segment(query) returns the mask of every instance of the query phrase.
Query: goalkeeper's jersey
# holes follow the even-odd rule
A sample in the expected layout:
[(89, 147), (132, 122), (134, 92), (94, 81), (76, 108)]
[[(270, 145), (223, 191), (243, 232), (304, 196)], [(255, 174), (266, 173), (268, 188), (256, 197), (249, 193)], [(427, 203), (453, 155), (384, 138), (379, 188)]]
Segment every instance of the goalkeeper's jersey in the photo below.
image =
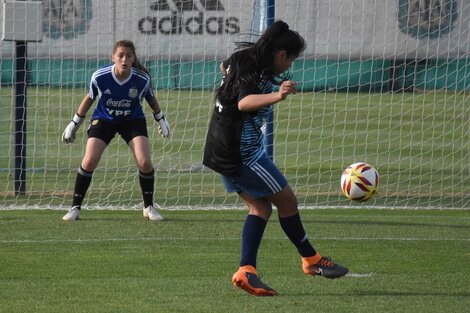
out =
[(133, 68), (130, 77), (124, 81), (119, 81), (114, 72), (114, 63), (103, 67), (94, 72), (91, 78), (88, 95), (93, 100), (99, 99), (97, 105), (92, 115), (92, 119), (103, 119), (110, 122), (119, 122), (120, 120), (139, 119), (145, 119), (141, 104), (143, 97), (149, 102), (155, 97), (152, 91), (150, 76), (146, 73)]

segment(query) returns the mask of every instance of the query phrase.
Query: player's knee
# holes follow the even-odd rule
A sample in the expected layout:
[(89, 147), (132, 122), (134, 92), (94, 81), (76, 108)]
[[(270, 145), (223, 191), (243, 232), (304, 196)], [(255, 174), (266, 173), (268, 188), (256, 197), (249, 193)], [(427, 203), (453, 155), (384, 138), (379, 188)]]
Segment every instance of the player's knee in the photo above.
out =
[(249, 214), (251, 215), (255, 215), (260, 217), (267, 221), (270, 219), (272, 212), (272, 207), (265, 207), (267, 206), (262, 207), (250, 206), (249, 209)]
[(81, 166), (85, 171), (89, 172), (93, 172), (96, 168), (98, 164), (98, 161), (86, 160), (85, 158), (82, 162)]
[(152, 171), (153, 169), (153, 165), (151, 161), (149, 160), (142, 160), (137, 162), (137, 166), (140, 171), (144, 173), (148, 173)]
[(281, 206), (277, 207), (279, 217), (289, 217), (295, 215), (299, 212), (298, 209), (297, 205), (293, 206), (291, 205), (287, 205), (285, 206)]

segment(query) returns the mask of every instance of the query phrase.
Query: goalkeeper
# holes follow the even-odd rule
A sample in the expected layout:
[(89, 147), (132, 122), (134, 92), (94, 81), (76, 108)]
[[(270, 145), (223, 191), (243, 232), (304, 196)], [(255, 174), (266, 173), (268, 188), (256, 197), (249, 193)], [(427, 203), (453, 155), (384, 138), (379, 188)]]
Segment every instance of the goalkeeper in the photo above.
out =
[[(329, 278), (336, 278), (346, 275), (348, 269), (319, 254), (311, 244), (302, 225), (297, 204), (297, 199), (284, 176), (264, 152), (264, 136), (262, 129), (269, 114), (273, 109), (273, 105), (281, 103), (288, 95), (297, 93), (296, 83), (283, 73), (289, 69), (294, 61), (305, 48), (304, 40), (297, 32), (290, 30), (288, 25), (282, 21), (277, 21), (268, 28), (256, 43), (239, 43), (237, 52), (231, 55), (229, 59), (222, 64), (221, 69), (224, 75), (222, 83), (217, 91), (215, 105), (207, 134), (204, 152), (204, 165), (222, 174), (222, 180), (228, 192), (236, 192), (246, 205), (249, 211), (242, 230), (241, 256), (238, 270), (234, 274), (232, 278), (233, 284), (251, 294), (259, 296), (275, 296), (277, 292), (263, 283), (257, 275), (257, 255), (266, 226), (273, 210), (273, 205), (277, 207), (277, 212), (281, 228), (297, 249), (301, 257), (303, 273), (310, 276), (319, 275)], [(279, 91), (271, 92), (272, 83), (279, 85)]]
[(130, 148), (134, 156), (138, 170), (139, 181), (142, 192), (144, 204), (143, 214), (144, 218), (155, 221), (164, 219), (155, 209), (153, 200), (155, 175), (150, 152), (146, 120), (142, 108), (142, 102), (144, 98), (152, 110), (154, 118), (158, 124), (160, 134), (165, 138), (170, 137), (170, 127), (161, 110), (157, 99), (152, 90), (151, 78), (147, 69), (139, 63), (133, 42), (126, 40), (121, 40), (114, 44), (112, 55), (112, 64), (100, 68), (92, 75), (88, 93), (83, 99), (71, 122), (67, 126), (62, 136), (63, 143), (72, 143), (80, 126), (83, 122), (86, 114), (95, 100), (98, 99), (97, 105), (91, 117), (91, 123), (87, 131), (88, 137), (84, 156), (76, 176), (72, 205), (67, 214), (63, 216), (63, 220), (72, 221), (79, 219), (82, 202), (91, 182), (93, 173), (97, 166), (104, 151), (116, 134), (120, 135)]

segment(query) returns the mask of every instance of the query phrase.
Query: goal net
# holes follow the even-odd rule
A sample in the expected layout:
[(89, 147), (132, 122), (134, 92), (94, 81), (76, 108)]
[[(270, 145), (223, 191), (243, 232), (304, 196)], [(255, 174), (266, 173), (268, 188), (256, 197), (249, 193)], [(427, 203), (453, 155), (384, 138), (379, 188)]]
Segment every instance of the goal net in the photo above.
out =
[[(298, 197), (299, 205), (305, 207), (379, 207), (468, 208), (470, 203), (470, 61), (470, 5), (468, 1), (447, 0), (425, 1), (419, 0), (307, 1), (275, 0), (276, 19), (282, 19), (306, 39), (307, 48), (290, 70), (299, 87), (299, 93), (276, 105), (274, 116), (274, 159)], [(145, 102), (152, 156), (156, 171), (155, 200), (162, 208), (226, 208), (241, 205), (236, 195), (226, 193), (218, 175), (201, 165), (202, 153), (215, 90), (220, 82), (219, 64), (233, 52), (235, 41), (254, 40), (266, 21), (266, 3), (262, 0), (161, 0), (147, 1), (101, 0), (42, 0), (43, 19), (42, 42), (27, 43), (26, 143), (25, 192), (15, 192), (15, 89), (15, 42), (0, 41), (1, 69), (0, 102), (0, 209), (19, 208), (68, 208), (71, 203), (76, 173), (84, 153), (87, 124), (82, 125), (73, 144), (67, 145), (61, 142), (61, 135), (87, 90), (91, 74), (99, 67), (109, 63), (113, 42), (127, 38), (135, 43), (138, 57), (150, 70), (157, 96), (172, 129), (171, 139), (161, 139)], [(120, 137), (115, 137), (103, 155), (83, 204), (85, 208), (142, 208), (142, 200), (135, 162), (129, 149)], [(377, 196), (365, 203), (353, 203), (341, 195), (340, 177), (344, 168), (355, 162), (368, 162), (378, 170), (381, 180)], [(1, 24), (13, 23), (10, 17), (0, 13)]]

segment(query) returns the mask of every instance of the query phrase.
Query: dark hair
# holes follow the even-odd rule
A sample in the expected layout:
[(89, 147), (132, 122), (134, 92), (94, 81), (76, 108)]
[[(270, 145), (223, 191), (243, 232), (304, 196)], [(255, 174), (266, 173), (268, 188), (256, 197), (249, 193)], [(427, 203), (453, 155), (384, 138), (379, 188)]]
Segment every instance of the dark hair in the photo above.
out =
[(131, 66), (135, 68), (139, 71), (145, 72), (145, 73), (149, 74), (149, 72), (147, 68), (139, 62), (136, 52), (135, 46), (133, 42), (129, 40), (122, 40), (115, 42), (115, 43), (113, 47), (113, 54), (115, 53), (118, 47), (125, 47), (131, 49), (131, 50), (135, 57), (135, 61)]
[(297, 57), (305, 50), (305, 41), (296, 31), (290, 30), (288, 24), (280, 20), (278, 20), (268, 27), (258, 40), (254, 43), (250, 42), (236, 42), (236, 52), (232, 54), (229, 60), (230, 69), (226, 75), (223, 84), (218, 88), (216, 97), (222, 101), (232, 99), (236, 96), (240, 87), (254, 81), (261, 75), (263, 75), (275, 84), (279, 84), (283, 81), (289, 79), (288, 75), (276, 75), (273, 68), (276, 52), (280, 50), (285, 50), (288, 57)]

